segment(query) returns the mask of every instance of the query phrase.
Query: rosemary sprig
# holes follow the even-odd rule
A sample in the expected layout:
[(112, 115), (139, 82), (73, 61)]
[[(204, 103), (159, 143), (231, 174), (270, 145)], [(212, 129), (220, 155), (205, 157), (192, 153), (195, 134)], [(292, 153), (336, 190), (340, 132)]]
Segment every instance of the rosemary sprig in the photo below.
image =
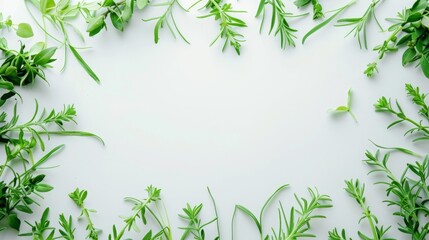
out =
[[(184, 214), (179, 214), (179, 217), (187, 222), (187, 226), (186, 227), (182, 227), (179, 229), (184, 230), (184, 232), (181, 238), (182, 240), (187, 239), (188, 235), (192, 235), (195, 240), (204, 240), (206, 237), (205, 230), (204, 232), (204, 227), (218, 220), (215, 218), (205, 223), (202, 223), (202, 221), (199, 216), (200, 213), (203, 207), (203, 204), (199, 204), (192, 207), (191, 205), (187, 204), (185, 208), (183, 208), (183, 210)], [(214, 240), (218, 240), (220, 236), (218, 236), (214, 238)]]
[(59, 233), (60, 233), (62, 239), (69, 240), (74, 240), (75, 238), (74, 234), (75, 230), (74, 226), (73, 228), (73, 223), (72, 216), (69, 216), (68, 220), (64, 215), (65, 214), (60, 214), (59, 219), (59, 223), (61, 227), (61, 229), (59, 229)]
[(368, 48), (367, 37), (367, 29), (366, 29), (372, 17), (374, 19), (381, 31), (383, 31), (383, 29), (377, 18), (375, 14), (375, 7), (382, 1), (380, 0), (372, 0), (371, 4), (369, 6), (361, 17), (353, 18), (347, 18), (339, 19), (336, 26), (342, 27), (345, 26), (350, 26), (352, 27), (351, 31), (345, 36), (351, 35), (349, 34), (354, 33), (354, 37), (356, 37), (358, 41), (360, 48), (364, 47), (366, 49)]
[(356, 0), (353, 0), (351, 1), (342, 7), (339, 8), (335, 10), (330, 11), (328, 11), (333, 13), (330, 17), (325, 20), (314, 27), (305, 34), (302, 40), (302, 44), (304, 44), (308, 37), (310, 36), (328, 24), (335, 18), (340, 14), (343, 12), (356, 2)]
[[(374, 103), (375, 110), (378, 112), (385, 112), (390, 114), (394, 116), (398, 119), (390, 124), (387, 128), (390, 128), (394, 126), (403, 122), (406, 122), (412, 125), (413, 127), (406, 131), (404, 135), (413, 134), (420, 134), (413, 141), (429, 140), (429, 126), (423, 124), (423, 120), (414, 120), (407, 116), (398, 101), (395, 102), (396, 108), (393, 107), (390, 98), (389, 100), (385, 97), (381, 97), (375, 105)], [(423, 116), (428, 120), (425, 115), (428, 108), (427, 104), (425, 102), (425, 94), (420, 94), (419, 88), (414, 88), (408, 84), (406, 86), (406, 90), (408, 94), (412, 99), (413, 102), (420, 107), (419, 113)]]
[(84, 202), (87, 197), (87, 193), (88, 194), (86, 190), (81, 190), (77, 187), (74, 192), (70, 193), (69, 196), (73, 201), (81, 210), (80, 218), (81, 216), (85, 217), (87, 224), (86, 230), (88, 231), (87, 239), (98, 240), (98, 238), (99, 230), (96, 229), (92, 221), (90, 216), (90, 212), (96, 212), (95, 210), (87, 209), (85, 206)]
[(164, 235), (167, 240), (172, 240), (171, 231), (169, 227), (162, 224), (162, 222), (150, 208), (149, 204), (155, 204), (161, 200), (160, 196), (161, 190), (152, 186), (146, 187), (147, 198), (141, 200), (134, 198), (128, 197), (124, 199), (134, 204), (133, 209), (133, 214), (129, 216), (124, 218), (125, 225), (119, 230), (114, 224), (113, 229), (111, 233), (108, 238), (110, 240), (118, 240), (123, 239), (125, 233), (133, 229), (139, 231), (137, 224), (137, 219), (141, 219), (143, 224), (146, 225), (147, 223), (146, 217), (146, 213), (149, 212), (161, 226), (161, 230), (154, 234), (152, 233), (152, 229), (148, 231), (142, 239), (156, 239), (162, 235)]
[(309, 188), (310, 199), (309, 200), (302, 197), (300, 198), (295, 194), (295, 198), (300, 208), (291, 207), (288, 216), (286, 213), (281, 202), (278, 211), (279, 223), (279, 227), (277, 231), (272, 228), (272, 234), (270, 239), (283, 240), (291, 240), (301, 238), (316, 237), (316, 235), (310, 233), (311, 224), (314, 219), (320, 219), (327, 218), (323, 215), (317, 214), (314, 212), (319, 209), (331, 208), (333, 206), (328, 203), (332, 201), (328, 195), (321, 195), (317, 190)]
[(286, 12), (285, 6), (283, 0), (260, 0), (259, 6), (256, 15), (258, 17), (262, 16), (260, 31), (261, 33), (265, 18), (266, 5), (270, 5), (272, 10), (271, 15), (269, 34), (274, 30), (274, 36), (280, 35), (280, 43), (282, 50), (289, 46), (295, 47), (295, 41), (296, 37), (295, 33), (297, 30), (291, 27), (288, 22), (287, 18), (292, 17), (299, 17), (295, 16), (291, 13)]
[(179, 6), (182, 10), (187, 11), (179, 2), (178, 0), (168, 0), (168, 1), (160, 3), (154, 4), (149, 4), (149, 6), (160, 7), (165, 7), (165, 10), (163, 14), (159, 16), (150, 18), (148, 19), (144, 19), (142, 20), (148, 22), (152, 21), (156, 21), (156, 23), (154, 29), (154, 42), (157, 43), (159, 42), (159, 33), (160, 29), (166, 25), (173, 37), (176, 38), (176, 36), (175, 31), (180, 36), (182, 40), (189, 44), (191, 44), (190, 43), (182, 33), (178, 26), (174, 17), (173, 10), (174, 6)]
[[(241, 43), (245, 42), (244, 37), (241, 33), (237, 32), (237, 28), (242, 28), (247, 27), (246, 23), (242, 20), (236, 17), (232, 16), (232, 14), (239, 13), (245, 13), (245, 11), (233, 10), (232, 4), (228, 3), (223, 3), (223, 0), (208, 0), (204, 7), (209, 10), (210, 10), (208, 14), (198, 17), (201, 18), (207, 18), (214, 17), (215, 20), (219, 21), (220, 28), (220, 32), (210, 45), (211, 46), (220, 38), (224, 39), (224, 43), (222, 49), (223, 52), (228, 45), (234, 48), (237, 54), (240, 55), (241, 47)], [(203, 1), (199, 0), (190, 7), (189, 9)]]
[[(382, 158), (379, 151), (374, 154), (368, 151), (367, 150), (365, 162), (374, 169), (369, 173), (383, 173), (389, 180), (380, 182), (379, 183), (387, 186), (386, 192), (388, 196), (393, 195), (396, 197), (384, 201), (390, 206), (397, 206), (398, 210), (393, 214), (403, 218), (403, 224), (399, 224), (399, 230), (404, 233), (411, 235), (412, 239), (425, 239), (429, 232), (429, 221), (425, 220), (420, 220), (420, 216), (426, 215), (429, 211), (429, 209), (424, 205), (429, 196), (428, 187), (426, 183), (428, 175), (429, 166), (427, 156), (422, 163), (408, 164), (400, 178), (397, 178), (387, 166), (390, 154), (386, 153)], [(408, 171), (413, 173), (418, 177), (417, 181), (407, 176)], [(421, 194), (425, 195), (422, 199)]]
[(313, 7), (313, 19), (319, 19), (324, 17), (323, 8), (319, 1), (320, 0), (297, 0), (293, 3), (299, 8), (309, 5), (311, 2), (311, 4)]
[[(371, 232), (369, 236), (360, 231), (357, 232), (360, 239), (365, 240), (394, 240), (394, 238), (389, 238), (385, 237), (386, 234), (391, 227), (390, 226), (386, 228), (383, 226), (379, 226), (378, 219), (370, 210), (366, 203), (366, 199), (364, 195), (365, 185), (360, 183), (359, 180), (345, 180), (346, 186), (345, 191), (354, 199), (355, 199), (358, 204), (362, 210), (362, 216), (359, 222), (365, 219), (367, 220), (370, 227)], [(344, 229), (341, 230), (340, 234), (336, 228), (328, 233), (328, 240), (347, 240), (352, 238), (348, 238)]]

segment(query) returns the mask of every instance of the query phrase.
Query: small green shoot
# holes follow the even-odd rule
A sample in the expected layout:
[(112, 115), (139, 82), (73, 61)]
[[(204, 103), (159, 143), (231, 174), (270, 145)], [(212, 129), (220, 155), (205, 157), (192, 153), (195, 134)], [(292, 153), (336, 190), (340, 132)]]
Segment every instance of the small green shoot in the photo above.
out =
[(346, 113), (350, 114), (350, 115), (356, 123), (358, 122), (357, 119), (354, 114), (351, 110), (352, 94), (352, 93), (351, 89), (348, 90), (347, 105), (339, 106), (336, 108), (328, 111), (334, 114), (341, 114)]

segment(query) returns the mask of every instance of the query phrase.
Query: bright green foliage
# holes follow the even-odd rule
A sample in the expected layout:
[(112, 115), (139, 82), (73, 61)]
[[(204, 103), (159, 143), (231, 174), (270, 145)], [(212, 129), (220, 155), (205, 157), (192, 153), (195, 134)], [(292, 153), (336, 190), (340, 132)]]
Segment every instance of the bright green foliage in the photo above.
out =
[[(388, 129), (398, 124), (403, 123), (408, 123), (412, 125), (410, 129), (406, 131), (404, 135), (416, 135), (414, 141), (429, 140), (429, 127), (424, 124), (423, 120), (414, 120), (407, 116), (398, 101), (394, 102), (396, 107), (392, 106), (391, 100), (385, 97), (381, 97), (375, 105), (374, 103), (375, 110), (378, 112), (384, 112), (388, 113), (392, 115), (397, 119), (388, 126)], [(423, 116), (425, 121), (429, 121), (427, 117), (427, 112), (428, 106), (425, 102), (426, 93), (421, 95), (418, 87), (415, 88), (409, 84), (406, 85), (406, 90), (408, 94), (412, 99), (412, 102), (420, 108), (419, 113)]]
[(22, 38), (29, 38), (34, 36), (33, 30), (30, 24), (26, 23), (13, 24), (13, 23), (10, 17), (8, 17), (5, 19), (4, 20), (3, 15), (0, 11), (0, 30), (4, 29), (5, 28), (9, 30), (11, 29), (15, 30), (15, 31), (17, 35), (18, 36)]
[(19, 235), (21, 236), (29, 236), (33, 237), (34, 240), (54, 240), (55, 238), (55, 228), (54, 228), (50, 226), (50, 222), (48, 218), (49, 214), (49, 208), (46, 208), (41, 217), (40, 221), (38, 223), (37, 221), (33, 224), (27, 222), (27, 223), (31, 228), (31, 232), (22, 234)]
[(290, 240), (304, 238), (314, 238), (317, 236), (310, 233), (311, 225), (312, 221), (316, 219), (323, 219), (327, 217), (323, 216), (314, 212), (318, 210), (332, 207), (330, 197), (327, 195), (320, 195), (317, 189), (308, 189), (310, 196), (309, 200), (303, 197), (299, 198), (296, 194), (294, 195), (297, 203), (299, 207), (291, 207), (289, 214), (286, 213), (281, 202), (278, 211), (279, 223), (279, 227), (277, 231), (272, 228), (272, 234), (270, 237), (271, 240)]
[(357, 1), (355, 0), (353, 0), (351, 1), (342, 7), (338, 9), (329, 12), (333, 12), (333, 14), (328, 18), (314, 27), (305, 34), (302, 40), (302, 44), (304, 44), (307, 38), (322, 28), (328, 24), (340, 14), (347, 9)]
[(59, 229), (60, 234), (62, 239), (69, 240), (73, 240), (75, 239), (74, 235), (75, 229), (73, 226), (73, 221), (71, 216), (70, 215), (68, 219), (63, 215), (65, 214), (60, 214), (59, 219), (59, 223), (61, 227), (61, 229)]
[(35, 240), (51, 240), (58, 239), (73, 240), (75, 239), (74, 235), (75, 229), (73, 226), (73, 221), (70, 215), (68, 219), (62, 214), (59, 215), (59, 223), (60, 227), (58, 231), (61, 235), (56, 237), (55, 234), (57, 229), (51, 226), (50, 227), (50, 222), (48, 218), (49, 216), (49, 208), (46, 208), (42, 215), (40, 220), (35, 222), (34, 224), (27, 222), (31, 229), (31, 232), (18, 235), (21, 236), (26, 236), (31, 237)]
[[(242, 20), (236, 17), (232, 16), (232, 14), (237, 13), (244, 13), (244, 11), (234, 10), (233, 11), (232, 4), (228, 3), (223, 3), (223, 0), (208, 0), (204, 7), (209, 10), (208, 14), (198, 17), (201, 18), (207, 18), (214, 17), (215, 21), (219, 21), (220, 28), (220, 32), (210, 45), (211, 47), (219, 38), (224, 39), (224, 43), (222, 49), (223, 52), (228, 45), (234, 48), (237, 54), (240, 55), (241, 47), (241, 43), (245, 42), (244, 36), (237, 31), (238, 28), (242, 28), (247, 27), (246, 23)], [(203, 0), (199, 0), (191, 6), (191, 8), (201, 2)]]
[(261, 239), (265, 239), (269, 236), (265, 234), (264, 235), (263, 229), (264, 231), (263, 223), (263, 219), (264, 213), (266, 209), (277, 196), (280, 193), (284, 190), (290, 185), (286, 184), (279, 188), (267, 199), (262, 208), (259, 214), (259, 218), (256, 217), (250, 210), (243, 206), (238, 204), (235, 207), (231, 225), (232, 237), (233, 240), (234, 238), (234, 221), (237, 210), (243, 213), (249, 217), (256, 225)]
[(344, 229), (341, 230), (341, 232), (337, 232), (339, 231), (335, 228), (336, 229), (332, 229), (334, 230), (328, 232), (328, 240), (352, 240), (352, 238), (348, 238)]
[(417, 161), (414, 163), (409, 163), (401, 176), (398, 179), (387, 166), (390, 155), (388, 153), (381, 157), (379, 150), (374, 154), (368, 151), (366, 154), (367, 159), (364, 161), (374, 169), (369, 173), (381, 173), (386, 176), (387, 180), (378, 183), (386, 186), (386, 193), (389, 198), (385, 202), (390, 206), (395, 206), (397, 210), (394, 213), (395, 216), (399, 216), (403, 218), (403, 224), (400, 223), (398, 229), (402, 232), (408, 234), (413, 239), (425, 239), (429, 232), (429, 221), (422, 217), (427, 214), (429, 210), (425, 204), (429, 196), (428, 186), (427, 184), (429, 169), (429, 162), (427, 156), (421, 161)]
[(309, 5), (311, 2), (311, 4), (313, 7), (313, 19), (319, 19), (324, 17), (323, 11), (323, 7), (322, 6), (318, 0), (297, 0), (293, 3), (299, 8)]
[(364, 46), (365, 50), (366, 49), (368, 48), (367, 37), (367, 27), (372, 17), (375, 20), (381, 31), (383, 31), (383, 29), (380, 24), (375, 14), (375, 7), (382, 1), (380, 0), (372, 0), (371, 4), (369, 6), (362, 16), (361, 17), (353, 18), (344, 18), (337, 21), (338, 24), (335, 26), (352, 26), (351, 30), (347, 35), (354, 33), (354, 37), (356, 37), (361, 48)]
[[(0, 168), (0, 219), (8, 218), (9, 227), (19, 230), (20, 226), (20, 220), (16, 213), (18, 211), (28, 214), (32, 213), (32, 207), (36, 202), (35, 195), (40, 197), (40, 193), (48, 192), (54, 188), (44, 182), (45, 174), (36, 174), (36, 172), (49, 158), (60, 150), (63, 146), (56, 147), (50, 151), (44, 156), (38, 160), (34, 160), (34, 150), (39, 145), (42, 150), (45, 151), (45, 146), (42, 134), (44, 135), (93, 136), (97, 138), (94, 134), (77, 131), (66, 131), (63, 125), (68, 122), (74, 122), (76, 112), (73, 106), (65, 106), (63, 110), (58, 112), (53, 110), (48, 113), (44, 110), (39, 114), (37, 101), (36, 104), (36, 109), (31, 119), (24, 123), (19, 123), (19, 115), (17, 115), (17, 107), (16, 103), (11, 117), (9, 121), (6, 112), (0, 113), (0, 142), (5, 148), (6, 158), (3, 164)], [(51, 131), (51, 125), (56, 125), (60, 129)], [(17, 167), (17, 163), (21, 163), (22, 169)]]
[(37, 77), (46, 80), (45, 76), (44, 69), (51, 67), (49, 64), (56, 60), (52, 58), (57, 48), (45, 48), (44, 43), (37, 43), (28, 51), (25, 50), (25, 45), (21, 44), (19, 51), (8, 49), (6, 38), (0, 38), (0, 49), (4, 54), (6, 58), (0, 66), (0, 89), (6, 92), (2, 94), (0, 98), (0, 106), (4, 105), (6, 101), (17, 94), (15, 90), (15, 85), (21, 86), (33, 83)]
[[(170, 0), (166, 2), (151, 5), (149, 6), (161, 7), (165, 7), (166, 9), (163, 14), (159, 16), (143, 20), (147, 22), (151, 21), (155, 21), (156, 23), (154, 29), (154, 42), (157, 43), (159, 42), (159, 33), (160, 29), (166, 26), (175, 39), (176, 37), (176, 32), (185, 42), (189, 44), (189, 42), (182, 33), (179, 28), (176, 22), (173, 14), (173, 10), (174, 6), (178, 5), (182, 10), (187, 11), (178, 1), (179, 0)], [(145, 1), (144, 4), (148, 4)]]
[(378, 59), (373, 62), (367, 69), (365, 72), (368, 76), (372, 76), (374, 72), (369, 68), (374, 68), (378, 61), (382, 59), (386, 53), (395, 52), (401, 47), (406, 47), (406, 49), (403, 53), (402, 58), (402, 63), (404, 66), (412, 63), (417, 62), (425, 76), (429, 79), (429, 62), (428, 60), (429, 56), (428, 39), (427, 37), (429, 33), (429, 2), (426, 0), (416, 0), (412, 6), (412, 7), (404, 9), (403, 11), (398, 13), (398, 17), (394, 19), (388, 19), (395, 23), (389, 27), (390, 36), (381, 44), (375, 47), (374, 50), (378, 52)]
[[(272, 194), (264, 204), (261, 210), (258, 218), (248, 209), (241, 205), (236, 205), (233, 216), (232, 223), (233, 224), (237, 210), (243, 213), (251, 219), (253, 220), (257, 227), (260, 235), (260, 240), (267, 240), (271, 239), (282, 240), (289, 240), (307, 237), (317, 237), (309, 232), (311, 225), (311, 221), (315, 219), (326, 218), (322, 215), (315, 214), (315, 210), (329, 208), (333, 206), (327, 203), (331, 202), (330, 196), (319, 194), (316, 188), (315, 190), (309, 188), (308, 190), (310, 194), (310, 199), (300, 198), (296, 195), (294, 195), (299, 207), (291, 207), (288, 215), (280, 202), (278, 210), (279, 226), (277, 230), (272, 229), (272, 234), (264, 234), (263, 216), (266, 209), (278, 194), (284, 190), (289, 185), (283, 185)], [(232, 240), (234, 237), (234, 231), (232, 231)], [(234, 226), (232, 225), (232, 230), (234, 230)]]
[[(429, 234), (429, 220), (426, 218), (429, 211), (427, 204), (429, 197), (429, 187), (428, 183), (429, 175), (429, 159), (427, 155), (423, 157), (408, 149), (399, 147), (385, 147), (375, 144), (378, 148), (390, 151), (396, 151), (408, 156), (417, 157), (417, 161), (407, 163), (401, 174), (398, 177), (388, 166), (390, 157), (390, 153), (381, 154), (379, 149), (374, 153), (367, 150), (365, 163), (372, 168), (370, 174), (376, 174), (384, 176), (386, 180), (382, 180), (376, 183), (386, 187), (386, 191), (387, 199), (383, 201), (389, 206), (393, 206), (395, 210), (392, 215), (402, 218), (402, 222), (398, 222), (398, 230), (403, 233), (409, 236), (409, 239), (418, 240), (422, 240), (427, 238)], [(407, 123), (414, 126), (404, 134), (415, 134), (419, 136), (413, 141), (429, 140), (428, 136), (427, 127), (423, 125), (423, 121), (428, 121), (428, 106), (425, 101), (427, 94), (420, 93), (420, 89), (409, 84), (406, 84), (406, 92), (410, 97), (412, 102), (419, 108), (418, 112), (425, 120), (414, 120), (408, 117), (404, 112), (401, 106), (396, 101), (396, 109), (393, 108), (391, 102), (384, 97), (380, 98), (375, 105), (376, 111), (388, 113), (399, 119), (388, 126), (389, 128), (400, 123)], [(357, 181), (346, 181), (346, 190), (357, 202), (361, 207), (363, 211), (363, 215), (361, 219), (367, 219), (371, 230), (371, 236), (366, 235), (362, 232), (358, 232), (359, 238), (364, 240), (373, 239), (371, 240), (392, 239), (385, 236), (390, 227), (378, 226), (378, 220), (368, 208), (364, 194), (364, 185)], [(347, 237), (345, 230), (339, 231), (335, 229), (329, 233), (329, 240), (343, 240), (352, 239)]]
[(162, 190), (152, 186), (146, 187), (147, 198), (141, 200), (134, 198), (128, 197), (124, 199), (133, 204), (132, 212), (133, 210), (132, 216), (124, 217), (124, 221), (125, 225), (120, 229), (113, 225), (112, 233), (108, 237), (109, 240), (118, 240), (123, 239), (124, 235), (132, 229), (137, 232), (141, 231), (139, 229), (137, 220), (140, 219), (144, 226), (147, 224), (147, 220), (146, 215), (149, 213), (156, 221), (159, 225), (161, 229), (155, 234), (153, 234), (152, 230), (147, 231), (147, 232), (143, 238), (145, 240), (160, 239), (160, 237), (166, 237), (162, 239), (172, 240), (171, 228), (163, 223), (162, 217), (156, 214), (152, 209), (150, 205), (155, 205), (161, 201), (160, 194)]
[[(363, 220), (367, 220), (370, 227), (371, 232), (369, 236), (360, 231), (357, 232), (360, 239), (365, 240), (394, 240), (393, 238), (389, 238), (385, 237), (386, 234), (390, 228), (390, 227), (385, 228), (384, 226), (379, 226), (378, 219), (370, 210), (366, 203), (366, 200), (364, 194), (365, 189), (365, 185), (360, 183), (359, 180), (349, 180), (345, 181), (346, 185), (345, 191), (354, 199), (355, 199), (358, 204), (362, 210), (362, 216), (359, 221), (360, 222)], [(329, 232), (329, 240), (347, 240), (346, 231), (343, 229), (340, 234), (337, 229), (335, 229)]]
[(271, 34), (274, 29), (274, 36), (280, 36), (280, 40), (281, 48), (284, 49), (288, 46), (294, 47), (295, 43), (294, 39), (296, 39), (295, 32), (298, 31), (290, 26), (287, 19), (290, 17), (297, 17), (290, 13), (286, 12), (285, 6), (283, 0), (260, 0), (259, 6), (255, 17), (260, 17), (262, 14), (262, 19), (261, 23), (260, 32), (261, 32), (264, 23), (267, 5), (271, 5), (271, 17), (269, 33)]
[[(188, 203), (184, 209), (183, 207), (183, 210), (184, 214), (179, 214), (179, 217), (184, 220), (189, 224), (185, 227), (179, 228), (185, 231), (184, 232), (181, 238), (183, 240), (187, 239), (188, 235), (192, 235), (194, 240), (205, 240), (206, 238), (204, 227), (218, 220), (215, 217), (213, 220), (209, 221), (206, 223), (202, 223), (202, 221), (199, 217), (199, 215), (204, 205), (200, 204), (192, 207)], [(218, 240), (221, 238), (218, 236), (214, 238), (214, 240)]]
[[(57, 1), (51, 0), (26, 0), (26, 3), (31, 3), (40, 11), (42, 23), (39, 23), (36, 18), (32, 15), (37, 24), (45, 33), (45, 42), (47, 41), (47, 37), (49, 37), (60, 44), (60, 47), (64, 47), (64, 51), (70, 50), (72, 54), (88, 74), (92, 78), (97, 82), (100, 82), (99, 78), (80, 55), (75, 46), (71, 42), (69, 35), (70, 29), (74, 33), (76, 32), (83, 40), (83, 34), (70, 22), (75, 19), (80, 15), (84, 17), (88, 23), (87, 31), (89, 32), (90, 36), (94, 35), (100, 31), (104, 26), (104, 16), (95, 17), (91, 15), (91, 12), (96, 10), (101, 7), (95, 2), (91, 3), (81, 2), (74, 4), (69, 0), (61, 0)], [(46, 22), (51, 23), (59, 32), (62, 36), (62, 39), (56, 38), (54, 33), (50, 33), (47, 31)], [(63, 69), (65, 67), (66, 61), (65, 60)]]
[(98, 240), (98, 236), (99, 230), (96, 229), (90, 217), (90, 212), (91, 212), (95, 213), (96, 211), (95, 210), (87, 209), (84, 204), (84, 202), (88, 194), (86, 190), (79, 190), (79, 188), (76, 188), (74, 192), (70, 193), (69, 196), (74, 202), (81, 210), (81, 212), (80, 217), (84, 216), (87, 222), (87, 226), (86, 229), (88, 232), (87, 239)]
[[(103, 29), (107, 29), (106, 21), (109, 19), (113, 27), (119, 31), (123, 31), (131, 20), (136, 10), (143, 10), (149, 6), (160, 7), (166, 7), (165, 12), (160, 16), (148, 19), (145, 21), (156, 21), (154, 29), (154, 39), (157, 44), (159, 40), (159, 32), (162, 27), (167, 26), (175, 38), (175, 31), (179, 34), (183, 40), (189, 43), (179, 29), (173, 15), (173, 10), (174, 6), (178, 5), (183, 9), (177, 0), (172, 0), (167, 2), (152, 4), (147, 0), (122, 0), (118, 1), (110, 0), (105, 0), (98, 2), (89, 2), (81, 1), (74, 3), (70, 0), (25, 0), (36, 6), (41, 14), (42, 23), (39, 23), (33, 15), (33, 17), (37, 24), (45, 33), (45, 38), (50, 38), (58, 42), (65, 52), (69, 50), (82, 67), (92, 79), (99, 83), (100, 81), (99, 77), (89, 65), (82, 57), (77, 48), (70, 40), (70, 34), (75, 33), (84, 41), (84, 37), (80, 30), (76, 28), (72, 22), (81, 16), (87, 23), (86, 31), (90, 37), (100, 34)], [(50, 23), (60, 32), (61, 38), (56, 37), (56, 33), (47, 33), (46, 22)], [(64, 67), (67, 65), (65, 60)], [(21, 31), (27, 33), (30, 31)]]

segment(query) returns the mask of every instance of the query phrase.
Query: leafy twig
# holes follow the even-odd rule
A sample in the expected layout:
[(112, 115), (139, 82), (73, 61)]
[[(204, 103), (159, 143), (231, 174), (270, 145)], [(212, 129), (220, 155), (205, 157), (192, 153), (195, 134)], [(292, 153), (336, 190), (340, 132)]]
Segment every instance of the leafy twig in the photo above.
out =
[(333, 12), (332, 16), (327, 19), (321, 23), (317, 25), (307, 32), (304, 36), (302, 40), (302, 44), (304, 44), (308, 37), (310, 36), (328, 24), (336, 17), (356, 2), (356, 0), (352, 0), (344, 6), (338, 9), (329, 12)]
[[(242, 28), (247, 27), (246, 23), (242, 20), (238, 18), (232, 16), (231, 14), (236, 13), (243, 13), (246, 11), (233, 10), (232, 5), (227, 3), (223, 3), (223, 0), (208, 0), (204, 7), (210, 10), (209, 14), (198, 17), (201, 18), (206, 18), (213, 17), (220, 22), (220, 32), (210, 45), (211, 46), (220, 38), (224, 39), (224, 43), (222, 49), (223, 52), (228, 45), (232, 46), (235, 50), (238, 55), (240, 55), (241, 45), (245, 40), (243, 35), (237, 32), (236, 28)], [(200, 0), (191, 6), (192, 7), (203, 0)]]
[(354, 114), (351, 110), (352, 93), (350, 88), (348, 91), (347, 104), (346, 106), (339, 106), (336, 108), (329, 111), (335, 114), (342, 113), (346, 113), (350, 114), (350, 115), (357, 124), (357, 120)]
[(88, 233), (87, 239), (98, 240), (98, 232), (99, 232), (95, 227), (90, 217), (89, 211), (90, 212), (96, 212), (93, 210), (87, 209), (85, 206), (84, 202), (87, 196), (87, 191), (85, 190), (81, 190), (77, 187), (74, 192), (70, 193), (69, 196), (74, 202), (81, 210), (81, 212), (80, 216), (84, 216), (87, 222), (87, 226), (86, 229)]
[(260, 0), (259, 6), (256, 15), (258, 17), (262, 16), (260, 31), (261, 33), (265, 18), (266, 5), (271, 5), (271, 9), (272, 9), (270, 25), (269, 34), (274, 30), (274, 36), (280, 35), (280, 40), (281, 48), (284, 49), (288, 46), (295, 46), (295, 42), (294, 39), (296, 39), (295, 33), (297, 30), (291, 27), (288, 22), (287, 18), (292, 17), (297, 17), (290, 13), (286, 12), (285, 7), (283, 0)]
[(362, 16), (361, 17), (353, 18), (344, 18), (337, 21), (338, 24), (335, 26), (352, 26), (352, 27), (351, 31), (347, 34), (347, 36), (352, 33), (354, 33), (354, 37), (356, 37), (358, 41), (360, 47), (361, 49), (363, 45), (364, 46), (366, 50), (368, 48), (367, 39), (367, 26), (372, 17), (373, 17), (381, 31), (383, 31), (383, 29), (381, 25), (376, 17), (375, 12), (375, 7), (382, 1), (380, 0), (372, 0), (371, 4), (369, 6)]

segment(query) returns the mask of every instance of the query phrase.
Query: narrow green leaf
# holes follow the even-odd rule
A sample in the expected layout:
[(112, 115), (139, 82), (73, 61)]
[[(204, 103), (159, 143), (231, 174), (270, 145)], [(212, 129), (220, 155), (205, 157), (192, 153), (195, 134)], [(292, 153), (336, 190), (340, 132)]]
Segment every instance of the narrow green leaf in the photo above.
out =
[(429, 64), (428, 55), (422, 55), (421, 59), (420, 60), (420, 64), (423, 72), (427, 79), (428, 77), (429, 79)]
[(245, 207), (241, 205), (236, 205), (236, 208), (243, 212), (246, 215), (252, 219), (256, 225), (260, 233), (262, 233), (262, 228), (259, 221), (253, 213)]
[(94, 72), (84, 60), (72, 45), (68, 45), (71, 51), (80, 64), (84, 69), (93, 79), (94, 80), (98, 83), (100, 83), (100, 81), (98, 77)]
[(330, 17), (321, 23), (317, 25), (313, 28), (307, 33), (306, 33), (304, 37), (303, 36), (302, 44), (304, 44), (307, 38), (323, 27), (327, 25), (329, 23), (337, 16), (345, 10), (354, 3), (356, 2), (356, 0), (352, 0), (352, 1), (348, 3), (348, 4), (343, 7), (339, 9)]

